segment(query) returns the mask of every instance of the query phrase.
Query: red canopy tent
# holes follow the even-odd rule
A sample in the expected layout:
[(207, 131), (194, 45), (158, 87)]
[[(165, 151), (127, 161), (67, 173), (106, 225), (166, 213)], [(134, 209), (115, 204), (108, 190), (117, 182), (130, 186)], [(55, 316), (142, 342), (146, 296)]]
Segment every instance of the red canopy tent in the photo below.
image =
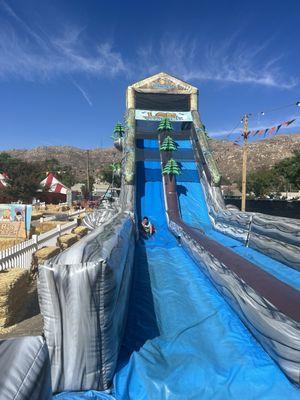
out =
[(4, 172), (5, 173), (0, 173), (0, 189), (2, 189), (6, 187), (7, 187), (7, 185), (8, 175)]
[(52, 203), (65, 202), (67, 197), (67, 192), (71, 190), (68, 188), (63, 184), (55, 177), (53, 173), (49, 173), (45, 179), (41, 181), (40, 185), (44, 188), (45, 188), (45, 191), (39, 192), (37, 196), (40, 200), (45, 201), (47, 202), (45, 203)]

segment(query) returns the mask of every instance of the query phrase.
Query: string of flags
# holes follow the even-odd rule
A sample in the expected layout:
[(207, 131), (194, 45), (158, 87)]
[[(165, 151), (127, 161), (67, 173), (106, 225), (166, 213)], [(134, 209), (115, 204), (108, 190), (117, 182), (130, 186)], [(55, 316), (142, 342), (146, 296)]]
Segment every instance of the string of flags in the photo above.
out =
[[(248, 131), (247, 134), (247, 138), (250, 136), (266, 137), (268, 135), (277, 134), (281, 127), (287, 127), (290, 125), (295, 122), (296, 119), (293, 119), (288, 121), (283, 122), (280, 124), (279, 125), (268, 128), (265, 128), (257, 130)], [(240, 133), (236, 139), (235, 139), (233, 143), (237, 145), (241, 138), (242, 136), (243, 138), (244, 134), (243, 132), (241, 136)]]

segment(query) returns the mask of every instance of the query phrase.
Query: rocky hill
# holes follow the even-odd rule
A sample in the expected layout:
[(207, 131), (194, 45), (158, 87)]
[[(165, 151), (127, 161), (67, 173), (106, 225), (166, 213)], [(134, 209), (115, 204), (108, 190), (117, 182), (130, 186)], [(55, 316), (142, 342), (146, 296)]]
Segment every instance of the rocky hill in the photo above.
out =
[[(300, 134), (294, 134), (292, 135), (280, 135), (267, 139), (249, 144), (248, 171), (255, 170), (262, 168), (269, 168), (277, 162), (292, 155), (294, 150), (300, 150)], [(27, 150), (11, 150), (7, 152), (13, 156), (27, 160), (43, 160), (51, 158), (56, 158), (61, 164), (72, 166), (79, 181), (85, 178), (86, 174), (87, 154), (86, 150), (67, 146), (63, 146), (47, 147), (43, 146)], [(241, 148), (228, 141), (212, 139), (210, 142), (211, 148), (220, 170), (225, 179), (232, 183), (238, 180), (241, 174), (242, 156), (242, 152)], [(95, 175), (100, 168), (105, 164), (120, 160), (121, 156), (119, 152), (112, 148), (108, 149), (104, 149), (96, 148), (89, 151), (90, 165), (90, 170)]]
[[(77, 180), (81, 181), (86, 179), (87, 158), (87, 152), (86, 150), (70, 146), (43, 146), (31, 149), (16, 149), (7, 151), (11, 156), (23, 159), (27, 161), (43, 161), (47, 159), (55, 158), (64, 166), (71, 166), (75, 173)], [(121, 157), (120, 152), (113, 148), (104, 149), (97, 148), (89, 150), (89, 160), (90, 172), (94, 177), (103, 165), (118, 161)]]
[[(273, 136), (272, 138), (250, 143), (249, 142), (248, 159), (248, 172), (270, 167), (281, 160), (288, 157), (292, 156), (295, 150), (300, 150), (300, 134), (294, 134), (292, 135), (283, 135)], [(210, 143), (211, 149), (220, 171), (223, 177), (231, 183), (235, 182), (241, 178), (242, 164), (242, 148), (228, 141), (222, 140), (215, 140), (213, 139), (209, 141)]]

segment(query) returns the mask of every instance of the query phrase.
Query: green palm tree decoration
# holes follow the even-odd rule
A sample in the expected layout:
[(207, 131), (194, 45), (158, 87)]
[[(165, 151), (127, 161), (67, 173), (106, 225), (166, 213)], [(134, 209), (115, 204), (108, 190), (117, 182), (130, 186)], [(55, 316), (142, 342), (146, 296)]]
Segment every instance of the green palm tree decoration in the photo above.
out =
[(181, 172), (181, 168), (177, 162), (172, 158), (168, 160), (168, 161), (163, 169), (163, 174), (174, 175), (179, 175)]
[(158, 131), (160, 132), (167, 131), (165, 132), (169, 132), (173, 131), (173, 128), (169, 119), (167, 118), (163, 118), (160, 122), (158, 127)]
[(114, 174), (118, 176), (122, 175), (121, 174), (121, 163), (117, 162), (118, 163), (113, 163), (109, 166), (112, 168), (113, 175)]
[(118, 139), (123, 138), (124, 134), (125, 134), (125, 130), (122, 124), (118, 122), (115, 126), (113, 136), (112, 135), (113, 140), (117, 140)]
[(167, 136), (164, 140), (160, 148), (161, 151), (177, 151), (178, 144), (174, 141), (174, 139), (169, 136)]

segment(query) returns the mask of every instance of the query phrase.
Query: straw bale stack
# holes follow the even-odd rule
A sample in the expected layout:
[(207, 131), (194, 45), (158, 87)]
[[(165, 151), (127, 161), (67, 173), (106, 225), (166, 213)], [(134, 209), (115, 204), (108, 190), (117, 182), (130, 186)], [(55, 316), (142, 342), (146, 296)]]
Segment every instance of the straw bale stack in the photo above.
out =
[(49, 231), (57, 227), (57, 225), (61, 225), (66, 222), (58, 221), (44, 221), (36, 226), (36, 228), (35, 233), (38, 234), (44, 233)]
[(60, 253), (60, 248), (55, 246), (46, 246), (38, 250), (33, 254), (32, 259), (32, 265), (34, 270), (36, 269), (39, 264), (43, 264), (45, 261), (50, 259)]
[(32, 219), (32, 221), (37, 220), (39, 220), (42, 216), (43, 218), (43, 213), (40, 211), (36, 211), (32, 213), (31, 221)]
[(24, 241), (24, 239), (6, 238), (0, 238), (0, 251), (2, 251), (14, 246), (15, 245), (20, 243)]
[(77, 227), (73, 229), (72, 228), (72, 233), (77, 235), (78, 239), (82, 238), (84, 236), (88, 233), (88, 228), (83, 226), (79, 226)]
[(72, 234), (66, 234), (59, 237), (58, 237), (57, 241), (57, 245), (63, 250), (67, 249), (68, 248), (78, 241), (78, 237), (76, 234), (70, 233)]
[(0, 273), (0, 329), (17, 323), (28, 317), (33, 315), (36, 311), (38, 307), (36, 281), (36, 277), (30, 273), (30, 271), (26, 269), (14, 268), (14, 269), (2, 271)]

